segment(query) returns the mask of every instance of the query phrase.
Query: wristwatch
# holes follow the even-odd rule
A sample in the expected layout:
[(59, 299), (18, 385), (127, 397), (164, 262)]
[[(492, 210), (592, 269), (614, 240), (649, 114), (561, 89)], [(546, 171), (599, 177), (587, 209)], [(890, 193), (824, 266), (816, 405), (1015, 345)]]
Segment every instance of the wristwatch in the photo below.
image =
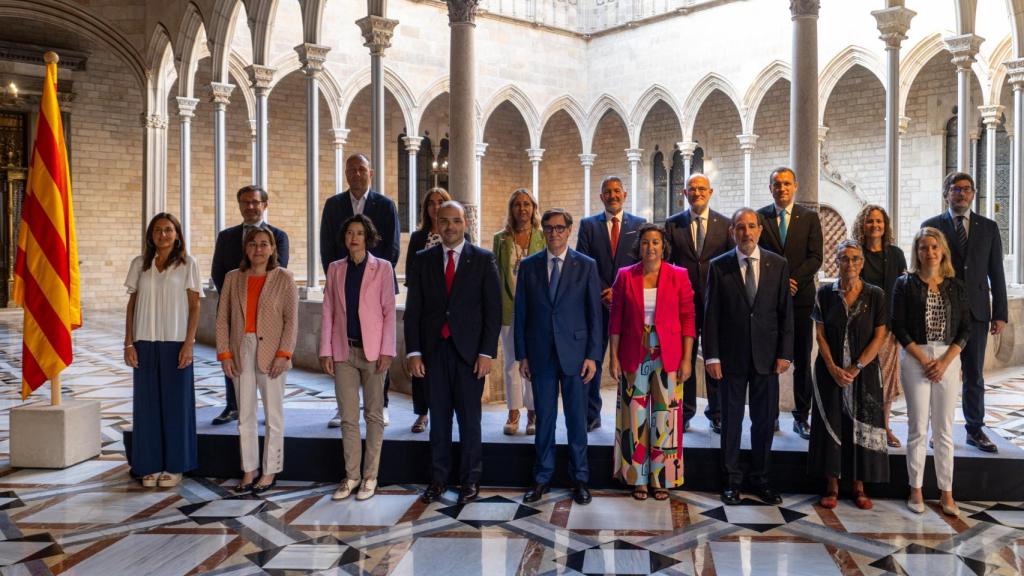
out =
[(864, 371), (862, 370), (866, 367), (859, 361), (857, 361), (855, 365), (855, 367), (860, 371)]

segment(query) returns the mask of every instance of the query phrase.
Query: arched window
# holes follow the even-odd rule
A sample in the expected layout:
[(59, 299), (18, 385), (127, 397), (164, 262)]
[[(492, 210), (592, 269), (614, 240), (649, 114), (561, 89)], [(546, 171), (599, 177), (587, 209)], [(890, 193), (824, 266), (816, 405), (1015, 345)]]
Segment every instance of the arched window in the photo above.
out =
[(948, 173), (956, 171), (957, 167), (957, 143), (958, 133), (956, 108), (954, 106), (953, 115), (947, 122), (945, 128), (945, 144), (944, 169), (943, 173), (940, 177), (940, 182)]
[(655, 153), (652, 158), (651, 163), (651, 167), (652, 171), (651, 180), (653, 184), (653, 214), (654, 222), (661, 223), (665, 221), (668, 216), (667, 212), (669, 208), (666, 203), (668, 192), (668, 177), (664, 162), (664, 154), (655, 146)]
[[(685, 167), (682, 153), (676, 148), (673, 154), (670, 175), (671, 182), (670, 189), (672, 200), (671, 215), (686, 209), (686, 199), (685, 194), (686, 180), (687, 176), (684, 172)], [(697, 146), (694, 151), (691, 160), (690, 173), (703, 172), (704, 160), (704, 152), (702, 148)]]
[(397, 188), (396, 192), (398, 200), (398, 207), (400, 227), (401, 233), (410, 232), (408, 219), (409, 217), (409, 170), (408, 153), (406, 150), (405, 139), (407, 136), (404, 131), (397, 137)]

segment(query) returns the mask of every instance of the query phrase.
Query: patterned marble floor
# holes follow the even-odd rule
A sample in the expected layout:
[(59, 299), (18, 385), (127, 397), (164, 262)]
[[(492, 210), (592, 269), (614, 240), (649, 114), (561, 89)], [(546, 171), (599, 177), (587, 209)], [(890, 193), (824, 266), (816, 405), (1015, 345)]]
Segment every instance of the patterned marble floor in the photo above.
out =
[[(481, 500), (465, 506), (456, 505), (453, 491), (440, 502), (425, 506), (415, 498), (422, 486), (390, 485), (368, 502), (331, 502), (330, 495), (337, 485), (284, 481), (265, 498), (237, 497), (230, 490), (236, 480), (188, 478), (176, 489), (143, 489), (128, 476), (120, 433), (131, 421), (131, 375), (121, 362), (121, 317), (117, 314), (89, 315), (87, 326), (75, 333), (76, 363), (63, 375), (64, 396), (102, 401), (103, 455), (65, 470), (12, 469), (9, 464), (9, 409), (19, 404), (21, 314), (0, 311), (0, 510), (0, 575), (101, 574), (193, 575), (308, 574), (429, 575), (569, 574), (830, 575), (876, 574), (937, 575), (1024, 573), (1024, 502), (961, 502), (962, 518), (945, 518), (933, 502), (922, 516), (908, 512), (901, 501), (876, 499), (875, 511), (865, 512), (844, 501), (833, 511), (816, 506), (817, 497), (787, 494), (783, 506), (768, 506), (751, 499), (735, 507), (723, 507), (715, 494), (675, 491), (669, 501), (636, 503), (622, 490), (597, 491), (590, 506), (575, 506), (566, 490), (554, 490), (532, 507), (521, 504), (521, 491), (484, 490)], [(1024, 447), (1024, 369), (989, 375), (989, 419), (997, 433)], [(288, 408), (333, 407), (333, 384), (322, 375), (295, 370), (289, 377)], [(196, 365), (197, 406), (222, 404), (222, 379), (211, 348), (199, 347)], [(409, 410), (408, 399), (395, 394), (391, 410)], [(895, 418), (901, 419), (905, 407), (898, 403)]]

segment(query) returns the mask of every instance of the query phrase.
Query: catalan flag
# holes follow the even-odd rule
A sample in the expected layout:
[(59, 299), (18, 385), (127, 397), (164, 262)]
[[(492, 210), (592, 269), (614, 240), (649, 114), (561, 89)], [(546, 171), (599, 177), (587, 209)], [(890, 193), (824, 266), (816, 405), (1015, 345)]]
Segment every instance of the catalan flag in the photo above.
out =
[(24, 308), (22, 397), (25, 398), (46, 381), (57, 376), (73, 361), (71, 331), (81, 326), (80, 280), (69, 165), (57, 95), (57, 55), (49, 51), (46, 55), (46, 74), (22, 214), (16, 257), (13, 300)]

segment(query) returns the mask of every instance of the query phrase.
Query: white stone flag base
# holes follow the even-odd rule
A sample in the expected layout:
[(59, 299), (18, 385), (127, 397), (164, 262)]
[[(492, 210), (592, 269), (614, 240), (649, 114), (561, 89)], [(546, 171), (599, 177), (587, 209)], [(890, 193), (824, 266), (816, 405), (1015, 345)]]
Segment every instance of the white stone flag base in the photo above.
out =
[(47, 404), (34, 404), (12, 408), (10, 412), (10, 462), (13, 467), (26, 468), (65, 468), (101, 454), (101, 435), (100, 402), (95, 400), (73, 400), (54, 406)]

